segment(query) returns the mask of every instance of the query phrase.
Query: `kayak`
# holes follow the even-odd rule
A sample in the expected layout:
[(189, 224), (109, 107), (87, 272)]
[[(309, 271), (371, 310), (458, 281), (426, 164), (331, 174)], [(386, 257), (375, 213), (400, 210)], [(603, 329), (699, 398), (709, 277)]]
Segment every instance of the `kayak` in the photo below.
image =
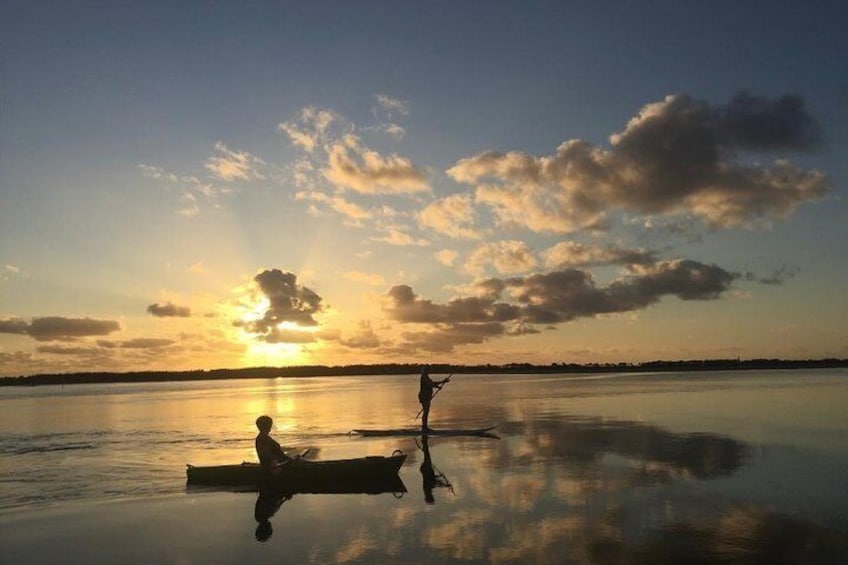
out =
[(355, 429), (351, 432), (368, 437), (381, 436), (419, 436), (423, 435), (432, 436), (465, 436), (498, 437), (492, 431), (498, 426), (491, 426), (486, 428), (466, 429), (444, 429), (436, 430), (430, 429), (424, 434), (420, 428), (382, 429)]
[(378, 476), (352, 479), (348, 478), (334, 479), (325, 478), (309, 479), (297, 479), (281, 481), (272, 480), (255, 483), (237, 484), (214, 482), (205, 482), (189, 481), (186, 486), (186, 492), (226, 491), (233, 492), (259, 492), (268, 495), (321, 494), (380, 494), (384, 493), (401, 494), (408, 492), (405, 484), (398, 474), (388, 476)]
[(212, 466), (199, 466), (187, 465), (187, 484), (195, 485), (277, 487), (292, 491), (309, 492), (311, 488), (321, 492), (333, 492), (334, 488), (346, 493), (345, 489), (368, 489), (397, 476), (398, 471), (406, 458), (406, 454), (397, 451), (391, 457), (372, 456), (350, 459), (311, 461), (303, 459), (294, 459), (273, 468), (263, 467), (256, 463), (245, 462), (240, 464)]

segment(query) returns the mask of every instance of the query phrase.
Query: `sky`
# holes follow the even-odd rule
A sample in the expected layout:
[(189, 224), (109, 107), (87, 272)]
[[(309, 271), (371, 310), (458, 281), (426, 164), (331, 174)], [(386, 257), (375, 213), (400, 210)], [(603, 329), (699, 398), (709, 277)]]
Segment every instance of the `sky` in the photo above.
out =
[(360, 363), (622, 363), (660, 359), (848, 357), (848, 238), (846, 193), (848, 141), (848, 11), (841, 2), (423, 2), (59, 2), (2, 0), (0, 11), (0, 374), (13, 376), (47, 372), (170, 370)]

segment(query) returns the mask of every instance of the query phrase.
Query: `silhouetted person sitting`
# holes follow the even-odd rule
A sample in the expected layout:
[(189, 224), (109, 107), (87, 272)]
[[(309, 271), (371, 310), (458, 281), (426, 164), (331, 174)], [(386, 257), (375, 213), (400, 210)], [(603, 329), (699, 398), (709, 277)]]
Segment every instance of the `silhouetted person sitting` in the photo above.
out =
[(422, 431), (425, 432), (429, 430), (428, 423), (428, 418), (430, 409), (430, 405), (435, 389), (441, 389), (444, 384), (450, 380), (450, 376), (440, 381), (434, 381), (429, 376), (429, 367), (425, 365), (422, 367), (420, 379), (420, 387), (418, 395), (418, 399), (422, 406)]
[(256, 419), (256, 425), (260, 433), (256, 436), (255, 445), (260, 464), (264, 467), (271, 467), (291, 460), (291, 457), (285, 454), (279, 443), (270, 436), (270, 432), (273, 425), (273, 419), (266, 415), (263, 415)]
[(261, 490), (257, 498), (255, 505), (254, 515), (258, 524), (255, 533), (255, 537), (257, 541), (264, 542), (268, 540), (273, 533), (273, 528), (270, 522), (270, 518), (274, 515), (283, 503), (292, 498), (291, 494), (269, 490)]

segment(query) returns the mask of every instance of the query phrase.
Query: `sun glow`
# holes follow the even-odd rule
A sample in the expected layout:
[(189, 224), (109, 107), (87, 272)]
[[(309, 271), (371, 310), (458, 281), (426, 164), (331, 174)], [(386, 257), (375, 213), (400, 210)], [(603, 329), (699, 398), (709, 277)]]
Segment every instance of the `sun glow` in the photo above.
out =
[(300, 345), (292, 343), (269, 343), (255, 340), (254, 338), (250, 338), (244, 356), (245, 360), (249, 366), (274, 366), (284, 364), (300, 364), (303, 360), (303, 352)]

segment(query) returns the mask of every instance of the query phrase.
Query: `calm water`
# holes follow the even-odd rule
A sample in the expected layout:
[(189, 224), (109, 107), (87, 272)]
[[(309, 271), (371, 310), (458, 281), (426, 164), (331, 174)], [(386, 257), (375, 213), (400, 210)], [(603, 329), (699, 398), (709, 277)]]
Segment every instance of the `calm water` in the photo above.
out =
[[(420, 442), (413, 438), (367, 439), (346, 434), (355, 427), (411, 427), (417, 410), (417, 377), (354, 377), (178, 383), (91, 385), (0, 389), (0, 556), (3, 562), (124, 562), (221, 563), (271, 559), (300, 563), (354, 562), (651, 563), (847, 563), (848, 549), (848, 370), (614, 375), (584, 377), (523, 375), (456, 376), (434, 402), (430, 420), (434, 428), (477, 427), (497, 423), (499, 438), (431, 438), (429, 456), (442, 479), (429, 498), (422, 487)], [(294, 495), (269, 519), (274, 531), (264, 543), (256, 542), (255, 493), (186, 491), (184, 464), (217, 464), (253, 460), (254, 418), (264, 412), (274, 417), (277, 440), (297, 451), (308, 447), (318, 460), (405, 451), (409, 456), (400, 474), (408, 491), (401, 495)]]

